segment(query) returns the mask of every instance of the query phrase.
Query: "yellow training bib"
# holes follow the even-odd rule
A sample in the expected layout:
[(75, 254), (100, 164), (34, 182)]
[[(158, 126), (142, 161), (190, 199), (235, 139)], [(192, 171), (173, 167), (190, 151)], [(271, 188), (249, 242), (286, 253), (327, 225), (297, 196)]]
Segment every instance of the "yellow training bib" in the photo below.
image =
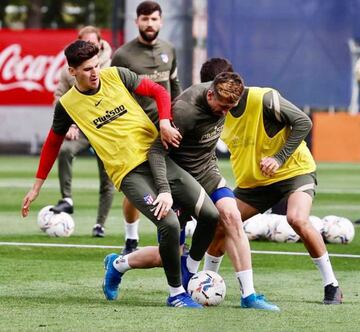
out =
[(144, 112), (124, 85), (120, 78), (117, 67), (112, 67), (101, 70), (100, 75), (100, 79), (101, 85), (99, 91), (93, 95), (87, 95), (80, 93), (74, 86), (64, 95), (59, 99), (66, 111), (85, 135), (101, 160), (102, 160), (107, 173), (118, 190), (125, 175), (140, 164), (147, 160), (147, 153), (151, 145), (157, 136), (158, 132), (155, 126)]
[(269, 137), (266, 132), (264, 127), (263, 110), (263, 97), (265, 93), (272, 90), (268, 88), (264, 88), (250, 87), (246, 107), (244, 112), (241, 116), (236, 118), (229, 111), (226, 117), (224, 127), (221, 138), (227, 145), (231, 154), (231, 162), (236, 181), (236, 185), (241, 188), (252, 188), (267, 185), (299, 175), (309, 173), (315, 171), (316, 167), (314, 160), (304, 140), (287, 160), (276, 172), (274, 176), (270, 177), (266, 177), (261, 173), (260, 166), (260, 162), (263, 157), (275, 155), (284, 145), (290, 132), (290, 128), (286, 127), (281, 130), (273, 137)]

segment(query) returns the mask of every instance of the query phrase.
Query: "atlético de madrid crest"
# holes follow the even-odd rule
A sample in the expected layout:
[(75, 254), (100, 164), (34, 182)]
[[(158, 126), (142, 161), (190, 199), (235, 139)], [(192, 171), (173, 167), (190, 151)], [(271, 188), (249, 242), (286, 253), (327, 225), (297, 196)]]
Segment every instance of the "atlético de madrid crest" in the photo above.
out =
[(164, 63), (168, 63), (169, 59), (168, 55), (163, 53), (161, 54), (160, 55), (160, 56), (162, 60)]

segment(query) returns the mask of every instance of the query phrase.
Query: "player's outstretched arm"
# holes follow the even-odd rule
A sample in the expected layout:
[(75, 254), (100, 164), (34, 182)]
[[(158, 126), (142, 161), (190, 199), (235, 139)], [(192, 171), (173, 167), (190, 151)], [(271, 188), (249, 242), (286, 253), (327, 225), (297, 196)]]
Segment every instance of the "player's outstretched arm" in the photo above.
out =
[(27, 217), (30, 211), (30, 206), (32, 202), (36, 199), (39, 194), (41, 188), (45, 180), (37, 178), (34, 184), (27, 194), (25, 196), (23, 200), (22, 205), (21, 213), (23, 217)]
[(35, 181), (34, 185), (31, 189), (26, 195), (23, 200), (21, 213), (24, 218), (29, 214), (30, 208), (31, 203), (36, 199), (44, 182), (48, 175), (56, 159), (62, 143), (65, 136), (56, 134), (52, 128), (51, 128), (43, 146), (40, 156), (40, 159)]

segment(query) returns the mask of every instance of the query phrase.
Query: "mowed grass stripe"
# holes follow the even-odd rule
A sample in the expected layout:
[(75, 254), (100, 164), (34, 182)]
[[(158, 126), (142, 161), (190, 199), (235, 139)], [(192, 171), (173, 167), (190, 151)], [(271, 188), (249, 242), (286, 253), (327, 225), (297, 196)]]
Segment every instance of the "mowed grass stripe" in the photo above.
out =
[[(25, 190), (29, 189), (32, 185), (34, 181), (32, 178), (26, 180), (22, 178), (8, 178), (4, 180), (0, 178), (0, 188), (20, 188)], [(352, 195), (352, 194), (356, 195), (360, 194), (360, 189), (351, 187), (347, 188), (343, 188), (333, 187), (324, 188), (318, 187), (316, 191), (318, 195), (319, 194), (337, 194), (341, 195), (346, 194)], [(73, 179), (73, 187), (77, 190), (92, 189), (99, 189), (99, 183), (97, 177), (90, 177), (92, 178)], [(59, 189), (59, 181), (56, 179), (47, 179), (43, 187), (42, 191), (46, 190), (46, 188), (51, 189)]]

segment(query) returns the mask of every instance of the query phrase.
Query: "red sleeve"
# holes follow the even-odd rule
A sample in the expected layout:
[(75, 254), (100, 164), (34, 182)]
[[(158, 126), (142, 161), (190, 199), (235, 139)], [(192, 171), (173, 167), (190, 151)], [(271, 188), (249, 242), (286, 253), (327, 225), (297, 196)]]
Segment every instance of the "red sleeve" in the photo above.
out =
[(138, 87), (133, 91), (138, 95), (151, 97), (156, 100), (157, 107), (160, 121), (162, 119), (172, 119), (171, 110), (171, 99), (170, 95), (166, 89), (160, 85), (146, 78), (142, 78)]
[(43, 146), (41, 151), (39, 164), (38, 169), (36, 174), (36, 178), (46, 179), (56, 159), (62, 143), (65, 137), (61, 135), (55, 133), (52, 128), (51, 128)]

